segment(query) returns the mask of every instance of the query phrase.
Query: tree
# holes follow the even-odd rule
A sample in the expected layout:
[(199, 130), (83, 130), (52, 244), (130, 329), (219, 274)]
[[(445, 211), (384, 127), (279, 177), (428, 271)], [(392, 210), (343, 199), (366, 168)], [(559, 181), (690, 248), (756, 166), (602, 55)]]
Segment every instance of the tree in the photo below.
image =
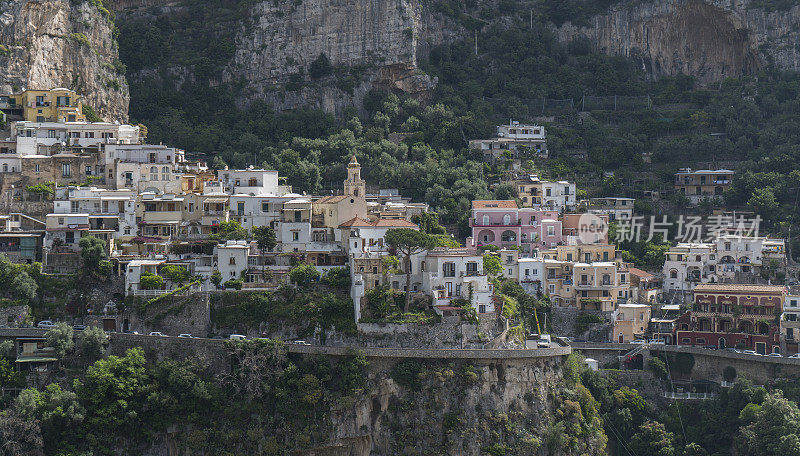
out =
[(291, 280), (301, 287), (305, 287), (319, 280), (320, 274), (316, 267), (307, 263), (303, 263), (291, 269), (290, 274)]
[(222, 282), (222, 276), (220, 271), (218, 270), (214, 270), (211, 275), (210, 280), (217, 288), (219, 288)]
[(736, 378), (737, 374), (736, 369), (732, 366), (726, 366), (723, 370), (723, 379), (728, 382), (731, 382)]
[(213, 234), (210, 238), (222, 241), (233, 240), (241, 240), (248, 239), (249, 235), (246, 229), (244, 229), (238, 221), (232, 220), (233, 221), (221, 222), (217, 233)]
[(216, 170), (220, 170), (224, 169), (228, 166), (224, 159), (221, 156), (217, 155), (213, 158), (212, 164), (212, 168)]
[(48, 330), (45, 336), (47, 346), (54, 348), (57, 356), (59, 359), (64, 358), (67, 352), (71, 351), (74, 347), (73, 333), (73, 328), (69, 325), (63, 322), (59, 322), (55, 327)]
[(445, 228), (441, 225), (438, 213), (434, 212), (424, 212), (412, 216), (411, 221), (417, 224), (423, 233), (435, 235), (442, 235), (446, 234)]
[(325, 53), (320, 53), (318, 57), (310, 64), (309, 69), (309, 74), (312, 79), (319, 79), (326, 76), (331, 75), (333, 68), (329, 59)]
[(764, 456), (793, 455), (800, 455), (800, 411), (795, 403), (783, 397), (783, 393), (779, 390), (767, 395), (759, 410), (755, 412), (755, 420), (741, 429), (741, 437), (740, 442), (741, 454), (748, 454)]
[(257, 226), (252, 228), (253, 238), (257, 241), (259, 249), (263, 252), (264, 251), (271, 251), (277, 244), (276, 234), (274, 230), (267, 226)]
[(84, 268), (90, 272), (94, 272), (98, 270), (101, 261), (106, 258), (106, 254), (105, 250), (106, 244), (104, 240), (91, 236), (81, 237), (79, 242), (79, 246), (81, 249), (81, 256)]
[(38, 289), (38, 285), (30, 276), (27, 272), (21, 271), (13, 278), (10, 284), (10, 290), (14, 297), (26, 301), (32, 301), (36, 296)]
[(153, 274), (149, 272), (143, 272), (140, 277), (139, 286), (141, 289), (148, 290), (162, 289), (164, 286), (164, 280), (161, 276)]
[(107, 340), (105, 332), (101, 328), (94, 326), (89, 326), (80, 333), (79, 338), (79, 345), (81, 350), (86, 357), (90, 359), (96, 359), (103, 355)]
[(25, 419), (13, 411), (0, 412), (0, 451), (0, 456), (39, 456), (43, 454), (43, 442), (38, 421)]
[(182, 266), (173, 264), (171, 265), (166, 265), (162, 266), (159, 272), (161, 276), (177, 284), (181, 285), (191, 280), (191, 274), (188, 269)]
[(677, 453), (674, 447), (674, 435), (666, 430), (664, 425), (658, 422), (648, 421), (639, 426), (638, 430), (629, 441), (628, 447), (631, 453), (635, 454), (657, 456), (673, 456)]
[(708, 456), (708, 454), (704, 448), (697, 443), (693, 442), (687, 445), (684, 449), (682, 456)]
[(484, 273), (490, 276), (496, 276), (502, 272), (502, 265), (499, 256), (488, 253), (483, 255), (483, 265)]
[(769, 187), (765, 188), (758, 188), (754, 190), (751, 197), (748, 201), (748, 205), (765, 220), (770, 220), (774, 212), (778, 209), (779, 205), (776, 199), (773, 189)]
[(432, 237), (419, 231), (407, 228), (401, 228), (399, 229), (391, 229), (387, 231), (384, 238), (387, 244), (394, 248), (397, 252), (403, 254), (404, 258), (404, 267), (406, 275), (406, 291), (404, 311), (405, 313), (409, 312), (411, 296), (411, 256), (432, 248), (436, 245)]

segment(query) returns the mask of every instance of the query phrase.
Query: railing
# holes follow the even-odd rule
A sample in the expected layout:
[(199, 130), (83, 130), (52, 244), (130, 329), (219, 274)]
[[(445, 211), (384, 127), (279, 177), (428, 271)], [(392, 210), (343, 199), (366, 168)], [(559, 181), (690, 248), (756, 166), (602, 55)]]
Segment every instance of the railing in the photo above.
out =
[(715, 393), (695, 393), (687, 392), (683, 393), (669, 392), (664, 392), (664, 397), (670, 399), (687, 399), (706, 400), (715, 398), (718, 395)]

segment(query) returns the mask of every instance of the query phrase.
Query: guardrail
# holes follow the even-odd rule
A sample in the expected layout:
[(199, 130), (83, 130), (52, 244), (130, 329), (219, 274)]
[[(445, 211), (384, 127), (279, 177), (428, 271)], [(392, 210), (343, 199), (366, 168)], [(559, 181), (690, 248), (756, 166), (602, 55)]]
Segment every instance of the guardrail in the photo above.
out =
[(663, 396), (668, 399), (697, 400), (707, 400), (715, 398), (718, 395), (715, 393), (696, 393), (686, 392), (682, 393), (670, 392), (664, 392)]

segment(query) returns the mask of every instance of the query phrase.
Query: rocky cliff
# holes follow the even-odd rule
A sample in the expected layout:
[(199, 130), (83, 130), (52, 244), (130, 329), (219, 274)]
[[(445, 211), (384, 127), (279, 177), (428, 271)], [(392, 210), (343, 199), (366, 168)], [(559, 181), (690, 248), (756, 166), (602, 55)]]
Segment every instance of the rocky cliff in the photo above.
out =
[[(178, 43), (204, 27), (203, 33), (216, 35), (218, 41), (229, 40), (232, 48), (229, 56), (211, 55), (219, 72), (210, 79), (213, 86), (229, 83), (234, 84), (241, 95), (236, 103), (265, 99), (280, 110), (306, 105), (321, 107), (330, 112), (338, 112), (346, 106), (357, 104), (367, 91), (374, 86), (403, 91), (419, 98), (425, 98), (436, 82), (417, 69), (418, 54), (456, 33), (453, 27), (443, 27), (441, 18), (427, 12), (420, 0), (274, 0), (237, 4), (235, 8), (225, 3), (164, 2), (121, 0), (114, 5), (119, 14), (119, 21), (140, 22), (145, 26), (169, 19), (173, 28), (172, 35)], [(154, 68), (155, 60), (135, 69), (128, 77), (137, 82), (160, 77), (157, 70), (166, 70), (169, 75), (180, 75), (179, 83), (197, 80), (197, 66), (189, 56), (163, 63), (158, 69)], [(330, 70), (313, 75), (311, 64), (323, 54), (331, 64)], [(191, 19), (198, 16), (219, 21), (216, 27), (192, 24)], [(127, 28), (120, 24), (124, 34)]]
[(635, 58), (640, 61), (643, 69), (656, 77), (666, 75), (687, 74), (696, 76), (700, 82), (707, 83), (720, 80), (726, 77), (753, 73), (771, 63), (784, 70), (798, 70), (797, 42), (800, 37), (800, 5), (786, 10), (772, 10), (759, 7), (760, 3), (750, 0), (659, 0), (655, 1), (626, 1), (612, 7), (609, 12), (594, 17), (589, 27), (577, 27), (568, 23), (556, 29), (559, 39), (568, 41), (580, 36), (589, 38), (599, 50), (609, 54)]
[(67, 87), (86, 95), (86, 102), (108, 120), (127, 120), (129, 95), (127, 84), (118, 61), (117, 47), (112, 33), (113, 25), (109, 12), (103, 8), (101, 2), (58, 0), (8, 0), (0, 3), (0, 93), (6, 93), (23, 88), (34, 89), (47, 89), (55, 87)]

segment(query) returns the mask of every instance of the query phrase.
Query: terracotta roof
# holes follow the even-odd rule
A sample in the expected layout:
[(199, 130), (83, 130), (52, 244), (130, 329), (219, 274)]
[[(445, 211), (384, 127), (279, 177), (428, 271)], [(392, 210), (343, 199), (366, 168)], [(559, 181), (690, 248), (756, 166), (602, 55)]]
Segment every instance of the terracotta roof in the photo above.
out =
[(405, 228), (418, 229), (418, 225), (415, 224), (402, 219), (378, 219), (374, 221), (368, 221), (357, 216), (352, 219), (345, 222), (339, 225), (340, 228), (351, 227), (386, 227)]
[(339, 225), (340, 229), (342, 227), (367, 226), (372, 226), (372, 223), (357, 216)]
[(629, 268), (628, 269), (630, 274), (634, 275), (640, 278), (651, 278), (655, 276), (652, 274), (637, 268), (631, 267)]
[(517, 209), (518, 207), (516, 201), (510, 200), (477, 200), (472, 202), (472, 209), (494, 208)]
[(316, 204), (337, 203), (347, 198), (349, 196), (343, 195), (334, 195), (332, 196), (327, 196), (320, 199), (316, 201)]
[(694, 291), (699, 292), (726, 293), (724, 292), (737, 293), (747, 292), (766, 293), (780, 293), (785, 291), (787, 287), (780, 285), (768, 285), (746, 284), (716, 284), (706, 283), (696, 285)]
[(380, 227), (398, 227), (418, 229), (418, 225), (408, 221), (401, 219), (379, 219), (372, 223), (373, 226)]

